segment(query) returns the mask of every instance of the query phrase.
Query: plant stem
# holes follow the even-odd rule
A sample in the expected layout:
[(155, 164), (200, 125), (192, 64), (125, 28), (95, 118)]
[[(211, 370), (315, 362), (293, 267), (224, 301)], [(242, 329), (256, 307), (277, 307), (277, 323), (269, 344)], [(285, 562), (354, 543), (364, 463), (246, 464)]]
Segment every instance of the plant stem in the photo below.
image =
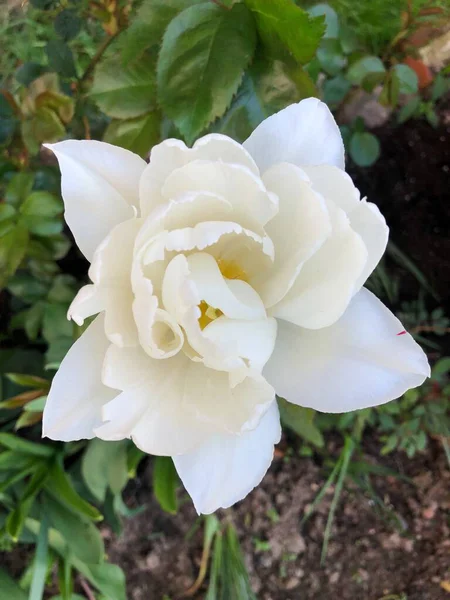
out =
[(90, 62), (79, 82), (81, 86), (90, 78), (95, 68), (105, 52), (112, 42), (119, 34), (121, 32), (120, 30), (105, 39)]

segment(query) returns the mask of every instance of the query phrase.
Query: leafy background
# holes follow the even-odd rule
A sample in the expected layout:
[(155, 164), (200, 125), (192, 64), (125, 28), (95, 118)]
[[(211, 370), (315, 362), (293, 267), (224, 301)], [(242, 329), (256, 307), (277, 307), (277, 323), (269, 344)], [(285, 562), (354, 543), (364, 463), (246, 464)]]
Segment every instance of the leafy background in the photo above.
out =
[[(124, 571), (107, 560), (105, 543), (98, 526), (102, 520), (118, 536), (127, 519), (137, 518), (143, 507), (129, 505), (129, 492), (150, 461), (128, 441), (109, 443), (98, 440), (62, 444), (40, 439), (42, 413), (52, 376), (82, 328), (66, 320), (67, 308), (86, 276), (87, 267), (64, 224), (58, 167), (42, 143), (68, 138), (102, 139), (148, 157), (151, 147), (171, 135), (190, 143), (207, 132), (222, 132), (242, 142), (263, 119), (290, 104), (310, 96), (322, 97), (338, 118), (352, 169), (370, 167), (382, 156), (380, 142), (367, 116), (356, 109), (361, 98), (375, 101), (377, 114), (388, 115), (392, 128), (411, 119), (423, 119), (431, 127), (439, 127), (439, 108), (450, 88), (448, 66), (427, 66), (420, 55), (420, 47), (445, 30), (450, 11), (446, 2), (333, 1), (329, 4), (272, 0), (141, 0), (33, 0), (20, 4), (10, 0), (0, 8), (0, 78), (0, 374), (0, 547), (7, 558), (24, 549), (25, 554), (19, 578), (0, 567), (0, 589), (9, 599), (124, 600), (127, 596)], [(433, 285), (407, 254), (391, 242), (386, 258), (371, 278), (369, 286), (395, 310), (429, 352), (434, 364), (432, 380), (385, 407), (339, 416), (322, 415), (279, 401), (285, 432), (284, 460), (296, 455), (322, 464), (326, 481), (304, 516), (305, 524), (327, 494), (333, 497), (323, 535), (322, 562), (326, 557), (335, 514), (343, 489), (352, 481), (369, 493), (368, 477), (375, 471), (361, 460), (368, 435), (376, 438), (380, 464), (377, 474), (393, 475), (382, 467), (383, 457), (397, 451), (412, 459), (437, 442), (450, 460), (449, 437), (450, 359), (445, 357), (450, 320)], [(206, 593), (206, 599), (254, 598), (232, 518), (221, 516), (202, 519), (203, 537), (199, 577), (187, 592), (189, 596)], [(153, 493), (164, 511), (175, 515), (184, 499), (171, 459), (152, 458)], [(339, 446), (330, 448), (325, 440), (339, 438)], [(255, 544), (257, 552), (268, 550), (261, 541)]]

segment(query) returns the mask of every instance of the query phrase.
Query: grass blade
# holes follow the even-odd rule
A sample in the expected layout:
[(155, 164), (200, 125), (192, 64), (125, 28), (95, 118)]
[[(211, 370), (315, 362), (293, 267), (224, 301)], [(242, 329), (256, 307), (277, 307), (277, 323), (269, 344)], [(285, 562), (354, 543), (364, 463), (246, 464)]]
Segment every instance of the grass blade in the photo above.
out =
[(42, 600), (45, 586), (45, 581), (47, 573), (48, 549), (48, 533), (49, 525), (46, 511), (42, 511), (42, 518), (38, 535), (33, 575), (30, 591), (29, 600)]
[(326, 556), (331, 533), (331, 529), (336, 509), (342, 492), (345, 479), (354, 449), (354, 443), (351, 438), (347, 437), (344, 446), (340, 459), (336, 465), (340, 464), (339, 473), (333, 498), (328, 516), (324, 537), (321, 556), (321, 564), (324, 563)]

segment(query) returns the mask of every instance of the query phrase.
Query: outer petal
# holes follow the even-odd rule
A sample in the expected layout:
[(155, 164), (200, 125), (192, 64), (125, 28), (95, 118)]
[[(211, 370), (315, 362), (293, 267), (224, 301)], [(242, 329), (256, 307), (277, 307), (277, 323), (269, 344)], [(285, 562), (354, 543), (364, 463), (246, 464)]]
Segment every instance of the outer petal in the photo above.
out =
[(245, 497), (262, 480), (272, 461), (274, 444), (280, 442), (281, 430), (277, 405), (274, 401), (261, 420), (257, 428), (238, 436), (216, 434), (190, 454), (174, 457), (174, 462), (179, 475), (192, 498), (198, 514), (211, 514), (219, 508), (227, 508)]
[(430, 368), (425, 354), (411, 336), (405, 332), (401, 323), (371, 292), (363, 288), (353, 299), (347, 310), (340, 320), (330, 327), (316, 331), (304, 329), (279, 320), (277, 339), (275, 349), (264, 370), (264, 376), (276, 388), (277, 394), (296, 404), (325, 412), (339, 413), (383, 404), (402, 395), (407, 390), (421, 385), (430, 374)]
[(115, 225), (130, 218), (135, 214), (139, 199), (139, 180), (146, 166), (145, 161), (131, 152), (106, 143), (95, 141), (81, 141), (69, 140), (46, 146), (54, 152), (58, 159), (62, 175), (62, 191), (65, 207), (65, 218), (75, 237), (78, 246), (88, 260), (91, 260), (95, 249)]
[(294, 284), (284, 298), (269, 311), (271, 315), (291, 322), (299, 326), (317, 329), (329, 326), (340, 318), (349, 304), (355, 290), (355, 286), (366, 264), (368, 252), (360, 236), (352, 229), (348, 218), (343, 210), (327, 202), (332, 225), (332, 232), (330, 236), (321, 247), (303, 266)]
[(283, 162), (293, 163), (298, 166), (328, 164), (344, 169), (344, 146), (339, 129), (331, 113), (326, 105), (315, 98), (309, 98), (297, 104), (293, 104), (263, 121), (243, 144), (244, 148), (251, 154), (262, 173), (271, 166)]
[(355, 292), (359, 291), (384, 254), (388, 240), (389, 229), (383, 216), (376, 205), (360, 199), (360, 194), (349, 175), (335, 167), (323, 165), (314, 167), (306, 167), (305, 170), (312, 182), (314, 189), (327, 199), (343, 209), (349, 218), (352, 229), (360, 235), (368, 250), (368, 258), (364, 269), (355, 285)]
[(94, 437), (93, 429), (99, 425), (102, 420), (101, 416), (102, 406), (114, 398), (118, 392), (102, 384), (101, 378), (102, 366), (109, 343), (104, 333), (104, 316), (100, 314), (69, 350), (53, 380), (44, 411), (43, 422), (43, 435), (55, 440), (70, 441), (81, 439), (89, 439)]
[(262, 298), (266, 307), (272, 306), (282, 299), (293, 284), (304, 263), (320, 248), (331, 232), (330, 218), (323, 198), (313, 190), (308, 178), (300, 168), (292, 164), (282, 163), (271, 168), (265, 173), (263, 180), (268, 189), (276, 193), (279, 198), (279, 213), (265, 225), (265, 229), (275, 246), (275, 261), (270, 274), (265, 270), (261, 272), (251, 282)]
[(121, 348), (110, 346), (104, 362), (103, 380), (106, 384), (123, 391), (104, 407), (103, 416), (104, 424), (96, 429), (95, 434), (100, 438), (106, 440), (118, 440), (130, 437), (139, 448), (148, 453), (159, 455), (170, 455), (190, 451), (203, 441), (211, 431), (183, 408), (182, 403), (187, 372), (192, 361), (181, 352), (168, 360), (159, 360), (149, 357), (141, 348)]
[(68, 316), (81, 326), (86, 317), (104, 310), (106, 311), (105, 322), (105, 331), (108, 338), (112, 343), (121, 346), (131, 346), (137, 344), (138, 337), (132, 311), (133, 296), (130, 281), (133, 254), (134, 242), (141, 223), (141, 219), (130, 219), (116, 226), (96, 249), (89, 272), (90, 277), (94, 284), (85, 286), (80, 290), (69, 308)]

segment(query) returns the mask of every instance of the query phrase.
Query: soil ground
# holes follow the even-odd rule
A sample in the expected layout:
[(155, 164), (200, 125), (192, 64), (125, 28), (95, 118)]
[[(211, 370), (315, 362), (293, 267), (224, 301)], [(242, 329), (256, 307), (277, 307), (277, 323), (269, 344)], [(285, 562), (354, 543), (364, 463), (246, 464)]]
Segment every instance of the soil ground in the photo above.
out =
[[(450, 560), (449, 516), (450, 512), (450, 473), (440, 446), (435, 443), (426, 454), (411, 461), (399, 453), (381, 462), (411, 479), (411, 483), (395, 477), (373, 478), (374, 489), (383, 506), (382, 510), (376, 508), (373, 499), (354, 485), (344, 491), (336, 515), (325, 565), (319, 566), (324, 530), (332, 497), (333, 489), (303, 528), (299, 525), (306, 509), (314, 499), (325, 479), (324, 472), (313, 460), (293, 455), (290, 459), (276, 458), (262, 484), (234, 508), (225, 512), (237, 527), (251, 578), (252, 586), (259, 600), (417, 600), (445, 600), (450, 597)], [(189, 541), (185, 539), (197, 516), (189, 500), (184, 503), (178, 516), (164, 514), (152, 497), (150, 464), (142, 473), (128, 499), (133, 504), (147, 503), (146, 511), (126, 523), (124, 532), (119, 539), (109, 538), (109, 558), (124, 568), (127, 575), (129, 600), (162, 600), (165, 593), (173, 600), (179, 599), (196, 578), (202, 549), (202, 530)], [(366, 453), (365, 460), (380, 464), (379, 450), (374, 443), (371, 454)], [(258, 542), (269, 542), (257, 550)], [(195, 598), (204, 598), (202, 589)], [(280, 516), (275, 523), (273, 514)]]

